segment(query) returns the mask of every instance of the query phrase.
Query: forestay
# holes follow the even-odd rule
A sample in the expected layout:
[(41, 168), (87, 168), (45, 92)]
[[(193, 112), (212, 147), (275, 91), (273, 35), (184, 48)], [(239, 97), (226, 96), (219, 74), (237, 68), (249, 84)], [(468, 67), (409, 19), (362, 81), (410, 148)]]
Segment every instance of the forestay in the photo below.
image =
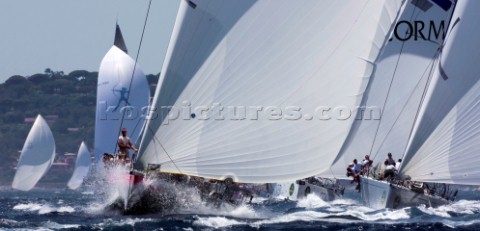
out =
[[(405, 152), (407, 144), (427, 82), (432, 75), (436, 58), (443, 43), (447, 27), (453, 11), (453, 7), (446, 8), (442, 5), (428, 1), (418, 1), (407, 1), (404, 5), (395, 28), (389, 35), (389, 39), (377, 61), (374, 74), (371, 79), (351, 131), (330, 171), (322, 173), (324, 177), (346, 178), (346, 167), (356, 158), (360, 162), (367, 154), (377, 164), (382, 162), (390, 151), (395, 158), (401, 158)], [(413, 27), (418, 30), (412, 31)]]
[(68, 188), (74, 190), (80, 187), (82, 184), (89, 171), (90, 166), (91, 162), (90, 154), (86, 145), (84, 142), (82, 142), (78, 151), (75, 165), (75, 169), (68, 183), (67, 184)]
[(55, 155), (55, 142), (51, 131), (47, 123), (40, 114), (38, 115), (28, 135), (23, 147), (17, 166), (17, 170), (12, 183), (12, 188), (24, 191), (30, 191), (49, 169), (54, 161)]
[(433, 81), (429, 88), (413, 134), (402, 170), (402, 174), (410, 176), (414, 180), (420, 181), (476, 185), (480, 184), (480, 173), (478, 166), (480, 159), (480, 128), (480, 85), (479, 80), (480, 66), (478, 62), (480, 58), (480, 32), (477, 28), (480, 21), (480, 16), (477, 11), (480, 6), (480, 1), (464, 0), (458, 2), (449, 30), (450, 35), (447, 37), (439, 63), (436, 68)]
[[(140, 161), (145, 169), (150, 164), (160, 164), (163, 171), (191, 174), (209, 178), (222, 178), (229, 177), (242, 182), (277, 182), (298, 179), (311, 176), (328, 169), (339, 151), (351, 127), (354, 118), (348, 113), (355, 105), (359, 105), (374, 67), (375, 61), (401, 5), (399, 1), (369, 1), (361, 0), (339, 1), (272, 1), (215, 1), (182, 1), (154, 100), (152, 113), (142, 140)], [(162, 106), (170, 107), (168, 115)]]
[(144, 74), (139, 65), (130, 57), (124, 51), (126, 48), (121, 37), (120, 30), (117, 25), (117, 30), (115, 43), (104, 57), (100, 65), (98, 77), (97, 99), (94, 152), (97, 162), (101, 160), (101, 156), (106, 152), (110, 153), (114, 153), (121, 127), (127, 128), (129, 137), (135, 142), (145, 121), (142, 115), (146, 114), (147, 108), (149, 104), (150, 94), (148, 83)]

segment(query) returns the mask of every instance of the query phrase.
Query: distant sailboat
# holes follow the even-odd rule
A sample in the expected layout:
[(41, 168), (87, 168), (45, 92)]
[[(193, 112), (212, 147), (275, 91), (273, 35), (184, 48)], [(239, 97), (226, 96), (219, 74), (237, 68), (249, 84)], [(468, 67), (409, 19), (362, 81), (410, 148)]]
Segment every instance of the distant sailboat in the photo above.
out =
[(28, 191), (31, 190), (50, 168), (55, 158), (55, 142), (51, 131), (47, 123), (40, 114), (38, 115), (28, 135), (23, 147), (12, 184), (12, 188), (24, 191)]
[(78, 151), (75, 166), (74, 172), (73, 172), (72, 176), (67, 184), (68, 188), (74, 190), (80, 187), (84, 181), (84, 178), (88, 175), (91, 163), (90, 153), (85, 143), (83, 142), (82, 142)]
[(95, 159), (97, 163), (101, 163), (103, 153), (115, 153), (117, 142), (121, 127), (127, 128), (129, 136), (133, 141), (137, 140), (145, 121), (142, 115), (145, 112), (150, 100), (150, 92), (147, 80), (139, 65), (126, 53), (127, 51), (119, 26), (117, 24), (115, 36), (114, 44), (103, 58), (99, 69), (97, 95), (97, 103), (95, 129), (94, 152)]
[[(333, 162), (354, 121), (353, 118), (323, 120), (313, 113), (318, 106), (353, 108), (360, 103), (366, 86), (374, 69), (374, 63), (402, 5), (402, 1), (231, 1), (213, 1), (189, 0), (182, 1), (153, 102), (153, 108), (141, 141), (138, 169), (190, 175), (217, 180), (231, 179), (235, 182), (254, 183), (293, 182), (328, 170)], [(285, 109), (289, 106), (298, 106), (303, 112), (287, 114), (276, 113), (275, 109)], [(282, 190), (292, 195), (299, 192), (294, 186)], [(309, 118), (295, 116), (302, 113), (311, 113)], [(169, 111), (160, 111), (167, 106)], [(215, 114), (224, 111), (224, 116)]]

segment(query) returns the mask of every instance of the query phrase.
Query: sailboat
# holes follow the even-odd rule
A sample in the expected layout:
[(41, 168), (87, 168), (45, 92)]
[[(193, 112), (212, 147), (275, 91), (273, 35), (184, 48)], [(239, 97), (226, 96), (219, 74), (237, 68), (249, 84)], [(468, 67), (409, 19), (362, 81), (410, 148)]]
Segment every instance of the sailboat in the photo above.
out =
[(117, 23), (115, 35), (114, 44), (106, 54), (102, 60), (100, 65), (98, 78), (96, 120), (95, 125), (94, 152), (96, 163), (103, 167), (102, 157), (106, 153), (114, 156), (116, 151), (117, 141), (121, 128), (126, 128), (131, 139), (134, 141), (138, 139), (140, 132), (145, 122), (145, 112), (150, 100), (150, 92), (147, 80), (139, 65), (127, 54), (127, 49), (119, 26)]
[(17, 169), (11, 187), (18, 190), (27, 191), (31, 190), (50, 168), (55, 157), (55, 142), (51, 131), (47, 123), (40, 114), (38, 115), (28, 135), (21, 152), (20, 158), (17, 165)]
[[(200, 177), (217, 181), (257, 184), (291, 182), (313, 176), (329, 169), (341, 147), (354, 121), (351, 117), (344, 118), (341, 112), (353, 108), (361, 102), (364, 91), (374, 70), (374, 64), (402, 5), (402, 1), (248, 1), (213, 1), (189, 0), (181, 2), (175, 25), (145, 130), (141, 140), (137, 170)], [(326, 120), (319, 106), (329, 107), (340, 116)], [(283, 190), (293, 195), (294, 190)]]
[[(347, 180), (345, 168), (356, 158), (360, 163), (366, 154), (377, 163), (383, 162), (389, 152), (393, 153), (398, 159), (405, 150), (410, 131), (429, 77), (432, 71), (446, 32), (446, 27), (450, 19), (453, 8), (444, 9), (434, 2), (426, 1), (406, 1), (401, 11), (393, 31), (388, 34), (388, 42), (384, 44), (381, 54), (375, 64), (375, 71), (367, 87), (356, 115), (355, 120), (347, 138), (343, 143), (342, 147), (330, 169), (320, 174), (320, 176)], [(422, 30), (412, 31), (414, 24), (424, 25)]]
[(73, 190), (77, 189), (81, 186), (84, 181), (85, 177), (88, 175), (91, 163), (90, 153), (85, 143), (83, 142), (82, 142), (79, 148), (77, 155), (74, 172), (73, 173), (70, 179), (67, 184), (68, 188)]
[[(475, 166), (477, 158), (479, 135), (476, 128), (478, 111), (478, 65), (473, 61), (479, 57), (480, 53), (476, 48), (479, 36), (477, 32), (472, 33), (472, 29), (480, 19), (473, 9), (480, 7), (478, 1), (460, 1), (455, 5), (453, 15), (450, 20), (447, 36), (435, 61), (435, 66), (418, 110), (404, 153), (404, 160), (402, 164), (397, 182), (391, 182), (379, 181), (367, 178), (362, 179), (362, 196), (367, 205), (376, 208), (396, 208), (423, 204), (429, 206), (436, 206), (447, 203), (456, 197), (457, 191), (449, 188), (453, 185), (478, 185), (478, 172)], [(373, 197), (381, 198), (381, 201)]]

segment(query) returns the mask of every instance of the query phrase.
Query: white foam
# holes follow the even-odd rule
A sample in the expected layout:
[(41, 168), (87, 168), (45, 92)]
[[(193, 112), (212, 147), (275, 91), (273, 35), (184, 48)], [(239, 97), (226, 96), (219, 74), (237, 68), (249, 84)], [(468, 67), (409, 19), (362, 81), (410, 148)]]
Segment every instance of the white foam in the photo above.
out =
[(331, 205), (327, 202), (326, 202), (319, 197), (314, 194), (310, 194), (306, 197), (301, 199), (297, 202), (297, 207), (300, 207), (310, 209), (326, 207), (328, 207)]
[(242, 205), (232, 210), (234, 211), (229, 212), (229, 216), (230, 215), (234, 217), (245, 218), (259, 218), (259, 214), (251, 207), (247, 205)]
[(446, 218), (451, 218), (450, 212), (451, 213), (453, 213), (465, 215), (470, 215), (480, 213), (480, 201), (460, 200), (461, 201), (454, 202), (450, 204), (445, 205), (434, 208), (429, 207), (429, 208), (424, 207), (426, 206), (421, 206), (417, 207), (418, 209), (427, 214), (441, 217)]
[(43, 206), (42, 204), (33, 203), (30, 203), (26, 204), (19, 204), (14, 206), (13, 209), (16, 210), (21, 210), (32, 211), (36, 211), (40, 210)]
[(15, 220), (10, 219), (0, 218), (0, 227), (5, 226), (12, 226), (17, 225), (21, 222), (19, 222)]
[(126, 225), (131, 226), (133, 227), (136, 223), (149, 222), (153, 221), (153, 219), (147, 218), (126, 218), (128, 219), (123, 219), (119, 221), (120, 220), (107, 219), (100, 223), (99, 226), (102, 227), (120, 226), (124, 226)]
[(447, 227), (454, 228), (454, 229), (460, 227), (465, 226), (469, 226), (473, 225), (480, 224), (480, 220), (476, 220), (462, 221), (456, 221), (446, 220), (442, 220), (442, 224), (446, 225)]
[(54, 212), (65, 213), (72, 213), (76, 211), (73, 207), (69, 206), (52, 207), (52, 206), (48, 204), (29, 203), (27, 204), (19, 204), (14, 206), (13, 209), (15, 210), (34, 211), (38, 211), (38, 214), (46, 214)]
[(268, 224), (287, 223), (298, 221), (303, 221), (307, 222), (312, 221), (317, 221), (328, 216), (329, 216), (329, 214), (320, 212), (310, 211), (303, 211), (301, 212), (294, 212), (296, 213), (282, 215), (270, 218), (271, 219), (265, 220), (257, 221), (250, 224), (250, 226), (257, 228), (258, 228), (262, 225)]
[(42, 223), (42, 225), (43, 227), (51, 229), (73, 229), (78, 228), (81, 226), (78, 224), (60, 224), (55, 222), (49, 221)]
[(209, 217), (203, 218), (205, 217), (200, 217), (195, 221), (193, 223), (194, 225), (201, 226), (211, 227), (216, 229), (221, 228), (230, 227), (235, 225), (239, 225), (246, 224), (235, 220), (224, 217)]
[(80, 192), (84, 195), (94, 195), (95, 194), (94, 191), (92, 191), (88, 190), (90, 191), (86, 191)]

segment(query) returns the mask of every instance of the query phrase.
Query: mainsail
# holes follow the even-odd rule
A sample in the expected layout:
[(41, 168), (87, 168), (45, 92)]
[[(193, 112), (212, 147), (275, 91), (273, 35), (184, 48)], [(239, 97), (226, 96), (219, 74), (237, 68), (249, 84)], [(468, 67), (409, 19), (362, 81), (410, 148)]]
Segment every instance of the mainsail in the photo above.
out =
[(401, 1), (368, 1), (364, 0), (324, 1), (257, 1), (249, 0), (223, 1), (189, 0), (182, 1), (154, 100), (140, 148), (140, 163), (146, 168), (159, 165), (162, 171), (197, 175), (203, 177), (223, 179), (231, 176), (235, 181), (256, 183), (288, 181), (308, 177), (327, 170), (340, 150), (354, 120), (349, 112), (361, 102), (363, 94), (374, 69), (375, 62), (401, 6)]
[(55, 157), (55, 142), (51, 131), (47, 123), (40, 114), (38, 115), (28, 135), (23, 147), (17, 167), (17, 170), (12, 183), (12, 188), (24, 191), (28, 191), (32, 189), (48, 170), (52, 164)]
[(75, 165), (75, 169), (72, 175), (72, 176), (67, 184), (68, 188), (74, 190), (80, 187), (82, 184), (89, 171), (90, 166), (91, 162), (90, 154), (86, 145), (84, 142), (82, 142), (78, 151)]
[(423, 95), (429, 79), (432, 74), (435, 62), (437, 58), (453, 11), (453, 7), (447, 7), (425, 0), (407, 1), (401, 13), (396, 26), (376, 63), (375, 71), (368, 88), (351, 131), (331, 169), (320, 175), (325, 177), (346, 178), (345, 169), (356, 157), (360, 161), (366, 154), (377, 163), (381, 163), (390, 151), (394, 157), (401, 158), (404, 154), (413, 124)]
[(128, 134), (132, 140), (136, 140), (145, 121), (143, 116), (149, 104), (150, 96), (150, 92), (147, 80), (143, 72), (139, 66), (134, 60), (125, 53), (126, 48), (119, 28), (117, 24), (115, 43), (108, 52), (103, 59), (100, 66), (98, 78), (97, 99), (94, 152), (97, 163), (105, 152), (114, 153), (117, 140), (121, 127), (127, 128)]
[(480, 16), (476, 10), (480, 8), (480, 2), (472, 0), (463, 0), (458, 2), (449, 30), (449, 34), (443, 47), (441, 57), (435, 70), (434, 77), (427, 93), (410, 141), (406, 154), (405, 162), (402, 167), (402, 174), (410, 176), (412, 180), (428, 182), (451, 183), (457, 184), (476, 185), (480, 184), (480, 171), (478, 167), (480, 147), (480, 105), (480, 85), (479, 81), (480, 66), (477, 62), (480, 58), (480, 50), (478, 42), (480, 38), (480, 34), (476, 26), (480, 21)]

